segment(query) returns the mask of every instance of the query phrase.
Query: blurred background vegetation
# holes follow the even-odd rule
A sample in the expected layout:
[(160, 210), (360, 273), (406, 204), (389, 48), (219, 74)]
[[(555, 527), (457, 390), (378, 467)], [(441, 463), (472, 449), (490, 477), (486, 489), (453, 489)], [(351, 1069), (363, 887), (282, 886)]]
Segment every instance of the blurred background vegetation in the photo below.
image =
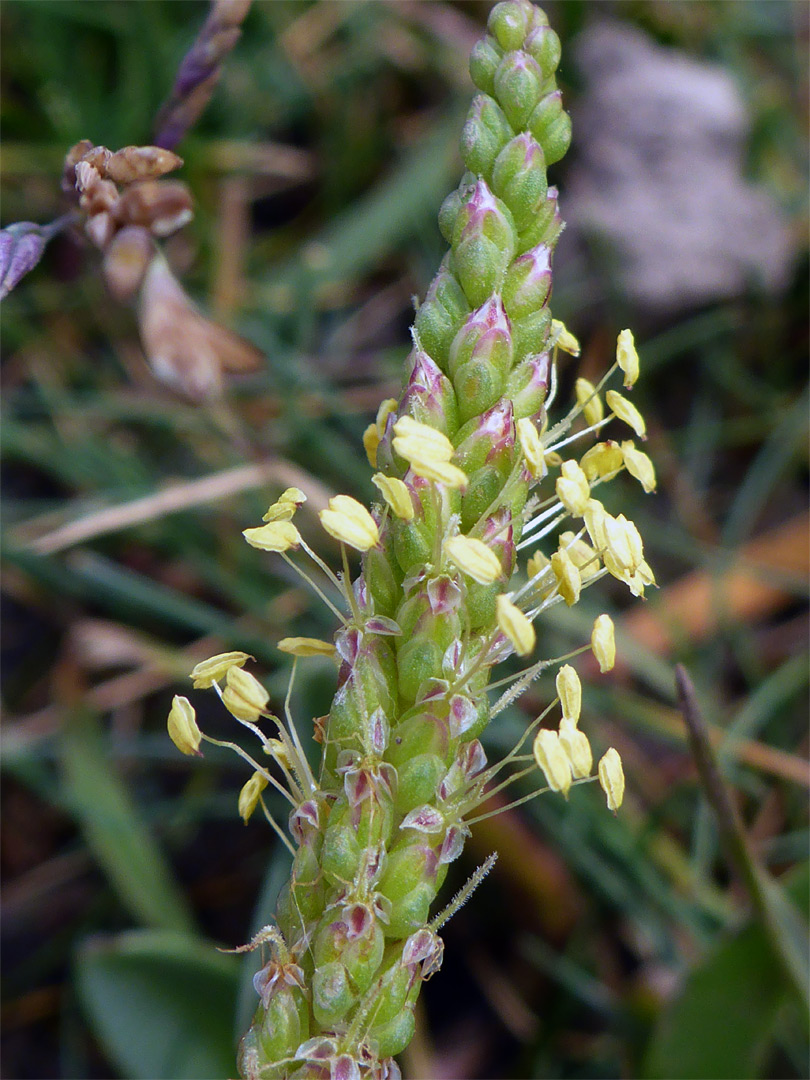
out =
[[(165, 245), (171, 262), (200, 306), (256, 344), (266, 358), (257, 374), (232, 380), (222, 402), (198, 405), (160, 385), (142, 356), (134, 314), (105, 295), (93, 249), (65, 235), (3, 305), (3, 653), (2, 812), (3, 1074), (10, 1078), (200, 1078), (233, 1075), (233, 1045), (253, 1005), (250, 977), (257, 963), (214, 951), (243, 944), (269, 917), (288, 859), (264, 822), (239, 822), (235, 797), (247, 774), (233, 756), (181, 759), (164, 732), (168, 706), (195, 660), (223, 649), (245, 648), (280, 705), (290, 669), (273, 644), (290, 633), (330, 636), (333, 623), (276, 561), (247, 547), (239, 535), (290, 482), (309, 490), (312, 507), (338, 490), (373, 497), (359, 437), (382, 398), (397, 394), (413, 308), (444, 253), (435, 213), (460, 174), (457, 139), (471, 93), (465, 60), (487, 17), (480, 2), (257, 2), (206, 114), (179, 147), (196, 200), (195, 221)], [(603, 240), (582, 234), (559, 250), (553, 310), (582, 339), (584, 374), (607, 367), (618, 328), (634, 326), (644, 368), (634, 396), (647, 417), (660, 492), (647, 498), (629, 480), (613, 498), (639, 525), (661, 588), (643, 604), (601, 585), (571, 612), (554, 609), (540, 633), (546, 656), (579, 644), (599, 610), (612, 611), (620, 636), (621, 669), (601, 678), (585, 666), (585, 725), (597, 750), (617, 745), (628, 777), (627, 803), (615, 820), (591, 789), (537, 800), (479, 825), (445, 892), (449, 895), (493, 848), (501, 854), (496, 870), (447, 928), (445, 969), (426, 987), (406, 1077), (807, 1077), (804, 1009), (788, 991), (766, 937), (724, 855), (689, 752), (672, 685), (675, 662), (687, 665), (755, 855), (802, 912), (807, 908), (807, 426), (806, 5), (783, 2), (554, 2), (545, 7), (564, 44), (561, 83), (576, 120), (590, 81), (574, 62), (576, 36), (607, 16), (695, 59), (721, 66), (740, 91), (749, 117), (742, 168), (775, 208), (788, 252), (780, 278), (669, 306), (644, 304), (627, 288)], [(62, 156), (83, 136), (112, 148), (149, 141), (155, 114), (207, 10), (198, 0), (5, 0), (2, 9), (2, 223), (57, 217)], [(505, 749), (553, 692), (543, 680), (487, 732), (489, 756)], [(295, 691), (294, 712), (304, 721), (328, 711), (334, 674), (311, 660)], [(192, 695), (208, 732), (225, 735), (228, 722), (211, 694)], [(577, 167), (576, 152), (552, 170), (567, 219), (566, 185)]]

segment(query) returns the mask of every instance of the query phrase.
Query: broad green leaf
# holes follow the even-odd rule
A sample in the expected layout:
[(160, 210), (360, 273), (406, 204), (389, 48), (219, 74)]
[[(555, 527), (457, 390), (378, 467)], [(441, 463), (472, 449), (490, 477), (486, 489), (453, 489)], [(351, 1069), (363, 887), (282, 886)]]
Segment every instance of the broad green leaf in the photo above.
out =
[(171, 871), (156, 840), (140, 817), (127, 790), (112, 768), (97, 724), (91, 715), (75, 713), (68, 719), (62, 739), (62, 758), (66, 790), (65, 798), (80, 826), (90, 849), (121, 900), (136, 920), (154, 927), (189, 932), (193, 931), (193, 919), (184, 897), (175, 884)]
[(129, 932), (102, 942), (90, 941), (80, 949), (75, 963), (79, 996), (93, 1030), (122, 1076), (135, 1080), (220, 1080), (237, 1075), (232, 1032), (239, 966), (235, 957), (219, 954), (212, 945), (179, 933), (147, 930)]
[[(731, 939), (724, 942), (689, 974), (680, 993), (663, 1014), (652, 1036), (642, 1074), (645, 1080), (666, 1080), (675, 1076), (682, 1080), (746, 1080), (757, 1077), (779, 1012), (789, 995), (789, 985), (761, 922), (757, 921), (748, 925)], [(793, 874), (783, 897), (783, 904), (794, 903), (805, 911), (807, 906), (808, 867), (804, 865), (799, 873)]]

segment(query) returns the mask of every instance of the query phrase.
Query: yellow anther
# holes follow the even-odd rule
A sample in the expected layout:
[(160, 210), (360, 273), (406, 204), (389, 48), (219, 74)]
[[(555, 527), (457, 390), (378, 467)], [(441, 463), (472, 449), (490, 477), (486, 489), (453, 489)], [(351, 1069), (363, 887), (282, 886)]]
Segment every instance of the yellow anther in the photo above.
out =
[(551, 556), (551, 564), (557, 583), (558, 591), (568, 606), (571, 606), (577, 602), (580, 596), (582, 581), (580, 572), (569, 555), (564, 549), (560, 549)]
[(603, 505), (598, 500), (591, 498), (586, 506), (583, 516), (588, 533), (592, 543), (597, 551), (603, 552), (607, 545), (604, 523), (607, 515)]
[(565, 508), (574, 516), (578, 517), (582, 516), (590, 498), (590, 487), (586, 476), (577, 462), (572, 459), (564, 462), (561, 467), (561, 475), (556, 482), (556, 493)]
[(515, 653), (522, 657), (529, 655), (535, 647), (536, 635), (533, 624), (525, 614), (504, 595), (499, 595), (496, 600), (496, 613), (498, 626), (513, 646)]
[(591, 644), (593, 653), (603, 674), (614, 667), (616, 650), (615, 646), (614, 625), (609, 615), (601, 614), (594, 622), (591, 638)]
[(640, 438), (646, 439), (646, 424), (639, 410), (624, 396), (613, 390), (608, 390), (606, 394), (607, 405), (616, 416), (630, 426)]
[(656, 488), (656, 478), (655, 471), (652, 461), (646, 453), (636, 449), (633, 442), (629, 440), (621, 443), (621, 451), (625, 466), (630, 474), (639, 481), (646, 493), (654, 492)]
[(573, 532), (567, 531), (560, 534), (559, 539), (559, 547), (565, 549), (580, 572), (583, 583), (596, 575), (600, 569), (600, 559), (598, 553), (583, 539), (577, 537)]
[(435, 428), (417, 421), (406, 415), (398, 420), (394, 425), (393, 449), (402, 457), (411, 463), (413, 460), (449, 462), (454, 454), (453, 444), (442, 432)]
[(391, 413), (395, 412), (398, 406), (398, 401), (394, 398), (389, 398), (383, 400), (379, 406), (376, 416), (376, 424), (380, 440), (385, 434), (388, 418)]
[(570, 665), (564, 665), (558, 672), (556, 679), (556, 689), (560, 700), (563, 718), (575, 724), (579, 721), (581, 710), (582, 691), (580, 679), (575, 669)]
[(376, 473), (372, 478), (372, 483), (378, 488), (386, 503), (397, 517), (406, 521), (411, 521), (415, 515), (411, 494), (406, 484), (400, 479), (386, 476), (382, 473)]
[(543, 573), (550, 565), (550, 560), (542, 551), (538, 550), (527, 560), (527, 573), (529, 578), (532, 579)]
[(299, 657), (308, 657), (319, 656), (334, 657), (336, 652), (335, 646), (331, 643), (323, 640), (305, 637), (289, 637), (278, 640), (277, 647), (281, 652)]
[(533, 743), (533, 755), (537, 764), (544, 773), (548, 787), (567, 796), (572, 780), (572, 773), (571, 764), (556, 732), (549, 729), (540, 729)]
[(291, 548), (296, 548), (300, 545), (301, 537), (296, 527), (289, 521), (274, 521), (263, 526), (244, 530), (243, 535), (250, 545), (261, 550), (276, 552), (284, 552)]
[(539, 434), (535, 425), (530, 418), (520, 418), (516, 424), (517, 437), (530, 473), (535, 479), (543, 477), (547, 471), (545, 451)]
[(285, 490), (276, 502), (271, 505), (261, 519), (266, 522), (285, 521), (291, 520), (297, 509), (307, 501), (307, 497), (304, 492), (297, 488), (292, 487)]
[(237, 719), (255, 723), (265, 711), (269, 698), (268, 692), (253, 675), (236, 666), (228, 669), (226, 686), (222, 694), (222, 700), (228, 710)]
[(195, 665), (190, 674), (195, 689), (209, 689), (213, 684), (226, 676), (229, 669), (234, 666), (242, 667), (248, 660), (254, 658), (243, 652), (235, 651), (216, 655)]
[(364, 448), (366, 452), (367, 458), (372, 468), (376, 468), (377, 464), (377, 451), (381, 440), (379, 435), (378, 428), (376, 423), (372, 423), (364, 430), (362, 438)]
[(613, 748), (609, 748), (598, 763), (598, 770), (599, 782), (607, 797), (607, 807), (615, 813), (622, 804), (625, 786), (625, 782), (620, 754)]
[(582, 469), (589, 481), (593, 482), (598, 479), (603, 480), (609, 479), (620, 471), (624, 463), (623, 452), (615, 441), (604, 441), (595, 444), (583, 456), (580, 463)]
[(379, 533), (377, 525), (370, 513), (363, 505), (350, 496), (338, 495), (329, 500), (328, 508), (319, 512), (319, 517), (323, 528), (335, 538), (362, 552), (376, 546), (379, 542)]
[(188, 699), (175, 694), (167, 721), (168, 734), (175, 745), (183, 754), (201, 756), (199, 749), (202, 735), (196, 721), (196, 713)]
[(500, 561), (493, 551), (482, 541), (462, 535), (458, 535), (444, 541), (444, 552), (447, 557), (457, 568), (480, 584), (490, 585), (503, 575), (503, 570)]
[(282, 740), (278, 739), (267, 739), (263, 746), (264, 753), (273, 758), (286, 768), (289, 768), (291, 764), (289, 754), (286, 746)]
[(592, 750), (587, 736), (577, 728), (573, 722), (563, 719), (560, 724), (559, 731), (559, 737), (560, 743), (568, 758), (574, 778), (581, 779), (590, 775), (593, 762)]
[(437, 460), (426, 460), (415, 458), (410, 462), (412, 472), (421, 477), (443, 485), (447, 487), (465, 491), (469, 482), (468, 478), (462, 469), (449, 462)]
[(238, 799), (238, 812), (246, 824), (258, 804), (261, 793), (267, 785), (267, 779), (259, 772), (254, 772), (253, 776), (245, 783), (240, 792)]
[(624, 388), (631, 389), (639, 377), (639, 357), (635, 346), (633, 334), (628, 328), (618, 334), (616, 356), (619, 368), (624, 372)]
[(582, 413), (589, 426), (600, 422), (604, 417), (604, 408), (603, 403), (594, 386), (591, 382), (583, 377), (578, 377), (575, 383), (575, 393), (578, 405), (582, 408)]
[(550, 336), (552, 341), (561, 350), (575, 357), (580, 355), (580, 344), (574, 335), (565, 327), (564, 323), (556, 319), (552, 319)]

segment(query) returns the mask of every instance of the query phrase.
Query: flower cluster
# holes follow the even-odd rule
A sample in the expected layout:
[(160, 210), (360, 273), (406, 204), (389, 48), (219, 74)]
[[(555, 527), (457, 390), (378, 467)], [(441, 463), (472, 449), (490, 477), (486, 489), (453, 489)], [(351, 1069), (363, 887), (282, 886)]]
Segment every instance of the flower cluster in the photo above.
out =
[[(226, 653), (196, 666), (193, 685), (214, 688), (233, 717), (259, 740), (265, 764), (230, 743), (252, 768), (237, 804), (245, 820), (259, 805), (295, 860), (268, 934), (272, 956), (255, 978), (260, 1005), (241, 1047), (240, 1067), (245, 1078), (396, 1077), (395, 1057), (411, 1040), (418, 989), (440, 967), (442, 947), (437, 932), (447, 913), (431, 920), (431, 907), (486, 798), (518, 780), (535, 777), (532, 791), (512, 803), (598, 780), (614, 812), (622, 804), (624, 781), (619, 754), (610, 748), (593, 771), (593, 753), (580, 724), (582, 691), (573, 656), (535, 659), (538, 617), (556, 603), (574, 604), (601, 577), (612, 574), (638, 596), (655, 582), (637, 528), (622, 515), (612, 516), (597, 497), (601, 486), (626, 469), (649, 492), (656, 486), (653, 465), (632, 439), (597, 441), (608, 424), (629, 426), (638, 441), (646, 438), (644, 419), (627, 397), (606, 383), (619, 372), (630, 391), (640, 370), (631, 331), (619, 334), (615, 362), (597, 386), (577, 379), (573, 407), (553, 422), (558, 366), (579, 353), (577, 340), (549, 311), (553, 249), (562, 226), (545, 169), (566, 151), (571, 129), (554, 82), (560, 44), (542, 12), (526, 0), (508, 0), (493, 8), (488, 34), (472, 53), (471, 73), (478, 90), (461, 137), (468, 172), (442, 207), (439, 225), (451, 248), (416, 315), (402, 396), (385, 401), (363, 437), (379, 499), (370, 509), (348, 495), (336, 495), (319, 515), (322, 529), (340, 545), (342, 567), (337, 572), (308, 545), (294, 519), (305, 498), (297, 489), (286, 490), (245, 538), (253, 546), (288, 561), (340, 621), (333, 643), (289, 637), (278, 644), (294, 661), (324, 655), (338, 664), (338, 687), (330, 713), (313, 724), (322, 759), (313, 772), (286, 701), (283, 721), (268, 711), (268, 694), (245, 668), (246, 654)], [(550, 666), (558, 666), (555, 698), (503, 759), (489, 766), (479, 736), (490, 721)], [(169, 731), (181, 751), (196, 754), (205, 740), (187, 700), (174, 699)], [(596, 619), (589, 646), (603, 673), (615, 664), (614, 624), (605, 613)], [(262, 793), (270, 785), (290, 803), (289, 838), (267, 809)], [(492, 668), (512, 654), (529, 663), (493, 684)], [(352, 581), (348, 549), (362, 554), (362, 572)], [(586, 446), (578, 459), (567, 454), (576, 442)], [(557, 729), (545, 722), (560, 707)], [(531, 548), (523, 571), (518, 556)]]

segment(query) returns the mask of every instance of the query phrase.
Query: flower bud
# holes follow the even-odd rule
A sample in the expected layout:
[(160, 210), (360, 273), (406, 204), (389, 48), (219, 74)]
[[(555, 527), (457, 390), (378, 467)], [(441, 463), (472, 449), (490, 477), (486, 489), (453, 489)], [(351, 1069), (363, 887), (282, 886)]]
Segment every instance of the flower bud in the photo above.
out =
[(591, 643), (593, 654), (598, 663), (602, 674), (614, 668), (616, 650), (615, 646), (614, 625), (609, 615), (601, 614), (594, 622), (591, 638)]
[(539, 143), (527, 132), (522, 132), (507, 143), (500, 152), (493, 166), (492, 179), (492, 190), (506, 204), (513, 216), (517, 228), (520, 233), (532, 223), (545, 199), (547, 191), (547, 182), (544, 156)]
[(568, 758), (574, 778), (581, 779), (589, 776), (592, 768), (593, 758), (591, 747), (587, 736), (577, 728), (573, 722), (563, 719), (560, 724), (559, 737), (560, 743)]
[(236, 666), (231, 666), (227, 672), (225, 689), (222, 694), (222, 700), (228, 710), (237, 719), (255, 723), (266, 709), (270, 695), (253, 675)]
[(479, 539), (458, 535), (445, 541), (444, 546), (444, 554), (457, 568), (480, 584), (487, 585), (494, 583), (502, 574), (501, 562), (491, 549)]
[(530, 25), (529, 19), (530, 15), (529, 5), (522, 3), (518, 0), (505, 0), (495, 5), (489, 15), (487, 25), (489, 31), (503, 50), (515, 50), (521, 47)]
[(248, 653), (236, 651), (216, 655), (195, 665), (190, 674), (195, 689), (207, 689), (224, 677), (225, 677), (232, 666), (242, 667), (250, 659), (254, 659)]
[(486, 94), (492, 95), (494, 84), (494, 75), (503, 54), (502, 50), (489, 35), (478, 41), (472, 50), (469, 66), (471, 78), (476, 87)]
[(516, 259), (508, 269), (503, 284), (503, 302), (510, 319), (523, 319), (537, 312), (547, 301), (551, 287), (551, 250), (546, 244), (539, 244)]
[(646, 439), (646, 424), (639, 410), (624, 396), (613, 390), (608, 390), (606, 394), (607, 405), (615, 415), (629, 425), (641, 439)]
[(155, 180), (169, 172), (176, 170), (183, 165), (183, 159), (171, 151), (157, 146), (127, 146), (111, 154), (107, 159), (104, 168), (104, 174), (117, 184), (128, 184), (136, 181)]
[(624, 372), (624, 388), (629, 389), (636, 383), (639, 373), (639, 357), (635, 345), (632, 330), (625, 329), (618, 335), (616, 357), (619, 368)]
[(175, 745), (183, 754), (201, 756), (199, 746), (202, 739), (202, 735), (196, 721), (196, 713), (188, 699), (182, 696), (175, 695), (173, 699), (167, 722), (168, 734)]
[(537, 764), (544, 773), (548, 787), (553, 791), (559, 792), (567, 796), (572, 780), (571, 764), (561, 744), (557, 732), (547, 729), (540, 729), (533, 743), (533, 755)]
[(483, 94), (476, 96), (472, 103), (461, 136), (461, 155), (468, 169), (475, 174), (489, 178), (496, 158), (505, 144), (512, 136), (512, 129), (503, 110), (492, 97)]
[(558, 672), (556, 679), (556, 688), (561, 704), (563, 719), (571, 722), (576, 725), (579, 719), (581, 711), (581, 682), (575, 669), (570, 665), (564, 665)]
[(621, 443), (621, 452), (624, 464), (630, 474), (640, 482), (645, 492), (650, 493), (656, 490), (656, 478), (654, 466), (648, 455), (636, 449), (632, 441), (626, 441)]
[(453, 340), (448, 357), (448, 370), (453, 381), (462, 422), (479, 415), (496, 404), (502, 395), (513, 357), (511, 329), (499, 295), (495, 294), (478, 309), (469, 315)]
[(545, 460), (545, 450), (534, 422), (527, 418), (522, 418), (516, 424), (517, 434), (526, 464), (532, 477), (536, 479), (542, 478), (547, 472)]
[(472, 306), (481, 306), (500, 286), (502, 278), (514, 255), (516, 239), (515, 227), (507, 207), (492, 194), (485, 181), (481, 179), (477, 183), (469, 200), (460, 210), (455, 223), (452, 247), (455, 270), (466, 297)]
[(579, 599), (582, 581), (580, 573), (570, 556), (564, 549), (560, 549), (551, 556), (551, 566), (556, 579), (559, 593), (569, 607), (574, 605)]
[[(421, 345), (442, 370), (446, 370), (450, 346), (470, 308), (466, 297), (456, 278), (443, 266), (434, 279), (423, 302), (417, 311), (414, 321), (414, 329)], [(452, 231), (447, 238), (448, 244), (452, 239)]]
[(433, 360), (422, 348), (416, 347), (409, 358), (412, 365), (410, 375), (403, 395), (398, 407), (401, 414), (408, 415), (419, 421), (448, 434), (454, 433), (458, 426), (458, 408), (453, 385)]
[(607, 797), (607, 807), (614, 812), (619, 809), (623, 801), (625, 783), (621, 759), (619, 753), (613, 748), (609, 748), (599, 762), (598, 767), (599, 782)]
[(303, 637), (289, 637), (278, 640), (277, 645), (279, 651), (298, 657), (304, 657), (323, 656), (332, 658), (336, 656), (336, 650), (334, 644), (318, 639)]
[(367, 509), (350, 496), (338, 495), (329, 500), (328, 508), (319, 512), (319, 517), (324, 530), (338, 540), (362, 552), (379, 544), (379, 531), (376, 523)]
[(558, 192), (556, 187), (548, 187), (545, 199), (541, 201), (532, 220), (521, 233), (519, 237), (517, 250), (520, 254), (534, 247), (541, 242), (553, 247), (563, 228), (563, 224), (558, 207)]
[(544, 78), (548, 79), (557, 69), (561, 55), (561, 44), (558, 36), (547, 24), (532, 29), (525, 39), (524, 48), (532, 57), (538, 65)]
[(397, 478), (388, 477), (381, 473), (377, 473), (372, 478), (372, 482), (381, 493), (387, 504), (397, 517), (406, 521), (413, 520), (415, 513), (411, 494), (406, 484)]
[(498, 626), (513, 646), (515, 653), (522, 657), (528, 656), (534, 648), (536, 640), (536, 634), (533, 624), (524, 613), (504, 595), (499, 595), (496, 600), (496, 611)]
[(512, 401), (515, 418), (534, 417), (541, 412), (548, 390), (549, 382), (550, 360), (548, 353), (542, 353), (530, 357), (514, 367), (508, 379), (506, 392)]
[(506, 52), (495, 73), (494, 80), (495, 96), (513, 129), (520, 131), (526, 127), (529, 118), (540, 99), (544, 80), (542, 72), (534, 59), (523, 50)]
[(590, 498), (590, 487), (585, 473), (576, 461), (568, 460), (561, 465), (561, 475), (556, 482), (556, 494), (568, 512), (577, 518), (582, 516)]
[(297, 529), (290, 521), (274, 521), (262, 526), (243, 530), (242, 534), (250, 545), (261, 550), (273, 552), (284, 552), (291, 548), (296, 548), (300, 546), (301, 538)]
[[(515, 435), (511, 404), (508, 399), (500, 401), (480, 415), (472, 419), (459, 431), (456, 459), (469, 475), (477, 476), (487, 465), (497, 470), (501, 482), (506, 479), (514, 464), (513, 455)], [(482, 512), (492, 501), (493, 495), (483, 508)]]
[(604, 416), (604, 409), (602, 401), (593, 384), (583, 377), (578, 377), (575, 383), (575, 393), (578, 405), (582, 408), (584, 419), (589, 426), (600, 422)]
[(261, 794), (268, 783), (266, 778), (262, 773), (257, 771), (243, 786), (238, 797), (238, 812), (246, 825), (257, 805)]
[(581, 459), (580, 466), (588, 481), (592, 483), (598, 480), (607, 480), (616, 475), (624, 465), (624, 459), (622, 451), (616, 442), (609, 440), (597, 443), (588, 450)]
[(570, 145), (571, 137), (571, 122), (568, 114), (562, 110), (562, 96), (560, 90), (555, 90), (541, 99), (529, 118), (527, 126), (542, 147), (547, 165), (553, 165), (562, 158)]

